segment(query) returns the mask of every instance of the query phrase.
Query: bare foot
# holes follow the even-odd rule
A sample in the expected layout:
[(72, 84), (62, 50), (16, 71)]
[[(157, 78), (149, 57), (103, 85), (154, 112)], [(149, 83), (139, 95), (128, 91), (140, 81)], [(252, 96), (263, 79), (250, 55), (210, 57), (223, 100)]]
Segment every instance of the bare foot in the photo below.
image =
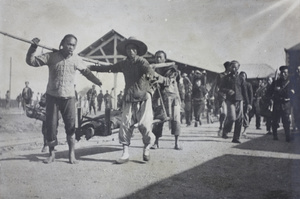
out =
[(53, 154), (51, 155), (46, 159), (43, 161), (43, 163), (48, 164), (49, 164), (55, 161), (55, 155)]
[(45, 153), (43, 152), (47, 152), (47, 146), (44, 145), (41, 151), (41, 152)]
[(69, 157), (69, 163), (72, 164), (77, 164), (80, 162), (75, 158), (75, 154), (73, 153), (74, 154), (70, 154)]

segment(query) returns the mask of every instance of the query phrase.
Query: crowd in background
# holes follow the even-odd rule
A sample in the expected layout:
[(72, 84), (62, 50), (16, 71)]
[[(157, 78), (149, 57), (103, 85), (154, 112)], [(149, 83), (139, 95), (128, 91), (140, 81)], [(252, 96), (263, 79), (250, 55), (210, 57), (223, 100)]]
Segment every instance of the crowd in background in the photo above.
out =
[[(266, 126), (266, 134), (273, 135), (275, 140), (278, 139), (276, 133), (281, 120), (287, 134), (286, 141), (290, 141), (291, 137), (288, 129), (299, 130), (299, 88), (300, 65), (297, 69), (295, 74), (288, 74), (288, 67), (281, 67), (280, 71), (276, 72), (275, 76), (270, 76), (264, 79), (253, 79), (248, 83), (246, 71), (238, 71), (239, 65), (238, 61), (224, 62), (224, 72), (219, 74), (213, 81), (207, 79), (206, 71), (192, 70), (190, 74), (179, 72), (178, 85), (178, 89), (181, 103), (180, 106), (180, 123), (185, 123), (187, 127), (194, 123), (194, 127), (201, 126), (203, 122), (212, 123), (218, 120), (220, 124), (218, 134), (220, 137), (227, 138), (227, 134), (232, 130), (233, 124), (237, 125), (236, 136), (235, 142), (239, 142), (239, 136), (247, 137), (247, 129), (254, 116), (255, 128), (260, 131), (263, 122)], [(78, 95), (75, 88), (76, 95), (77, 107), (85, 108), (87, 114), (98, 114), (103, 108), (108, 109), (122, 110), (123, 93), (120, 91), (116, 98), (117, 100), (116, 107), (113, 107), (113, 88), (110, 93), (107, 89), (104, 95), (101, 89), (98, 95), (94, 85), (85, 95)], [(38, 92), (35, 94), (29, 86), (29, 82), (25, 81), (25, 86), (22, 91), (17, 97), (18, 107), (22, 107), (25, 112), (26, 105), (38, 105), (39, 101), (43, 94)], [(230, 86), (236, 89), (237, 84), (241, 84), (240, 92), (241, 96), (240, 100), (234, 99), (226, 87)], [(10, 94), (8, 90), (5, 97), (6, 103), (6, 108), (9, 109), (10, 105)], [(240, 82), (246, 82), (242, 84), (229, 78), (233, 74), (238, 74)], [(278, 82), (282, 82), (283, 77), (286, 72), (287, 85), (279, 85)], [(238, 105), (238, 109), (234, 104), (235, 114), (232, 113), (232, 104), (238, 102), (243, 104)], [(286, 95), (280, 99), (276, 96), (283, 95), (281, 90), (285, 90)], [(231, 105), (228, 104), (231, 98)], [(284, 104), (288, 102), (288, 106)], [(275, 112), (278, 116), (274, 116)], [(274, 104), (276, 109), (274, 110)]]

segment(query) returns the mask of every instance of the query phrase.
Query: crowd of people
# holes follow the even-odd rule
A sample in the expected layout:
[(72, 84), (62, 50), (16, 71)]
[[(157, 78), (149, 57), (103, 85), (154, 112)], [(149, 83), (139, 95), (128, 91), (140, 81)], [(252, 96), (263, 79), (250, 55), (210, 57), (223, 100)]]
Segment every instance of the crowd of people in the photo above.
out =
[[(239, 70), (240, 64), (237, 60), (227, 61), (223, 64), (225, 69), (222, 73), (218, 74), (215, 80), (208, 85), (206, 71), (194, 70), (189, 74), (181, 72), (176, 65), (164, 65), (167, 60), (167, 55), (164, 51), (160, 50), (155, 53), (155, 64), (150, 65), (148, 61), (142, 57), (147, 51), (147, 45), (143, 42), (132, 37), (119, 43), (117, 47), (118, 52), (127, 58), (115, 64), (107, 66), (99, 64), (91, 65), (86, 67), (73, 53), (77, 43), (77, 38), (73, 35), (66, 35), (61, 42), (59, 51), (36, 56), (34, 55), (39, 39), (33, 39), (34, 44), (29, 48), (26, 59), (27, 64), (35, 67), (48, 65), (50, 73), (46, 94), (47, 101), (46, 108), (47, 115), (45, 125), (46, 131), (45, 138), (49, 147), (49, 157), (44, 163), (52, 163), (56, 157), (54, 148), (57, 144), (57, 112), (61, 113), (65, 126), (69, 148), (69, 163), (76, 163), (74, 133), (75, 135), (75, 102), (78, 97), (74, 91), (74, 70), (79, 70), (86, 78), (94, 83), (92, 87), (86, 94), (90, 114), (100, 112), (104, 100), (105, 110), (112, 109), (112, 96), (108, 89), (104, 95), (101, 89), (98, 95), (95, 85), (101, 86), (102, 82), (90, 71), (101, 72), (123, 73), (125, 81), (125, 87), (117, 97), (117, 109), (122, 111), (122, 119), (119, 131), (119, 140), (123, 147), (123, 153), (116, 163), (121, 164), (128, 162), (129, 158), (129, 148), (134, 128), (137, 128), (142, 135), (143, 146), (143, 161), (150, 161), (150, 149), (159, 149), (159, 139), (163, 134), (164, 123), (167, 122), (172, 135), (174, 135), (174, 150), (182, 150), (182, 146), (179, 141), (183, 124), (190, 126), (193, 121), (195, 128), (202, 125), (201, 117), (207, 115), (207, 122), (211, 121), (210, 117), (214, 116), (219, 119), (219, 128), (218, 135), (224, 139), (228, 139), (228, 134), (233, 130), (233, 143), (240, 143), (240, 136), (247, 136), (247, 129), (254, 114), (256, 118), (256, 128), (260, 129), (262, 117), (266, 121), (267, 133), (273, 135), (274, 140), (278, 140), (277, 130), (282, 120), (287, 142), (292, 140), (290, 132), (291, 119), (290, 115), (292, 109), (295, 122), (295, 129), (299, 129), (299, 107), (300, 93), (299, 89), (300, 73), (300, 66), (290, 80), (287, 66), (281, 66), (279, 71), (276, 75), (265, 80), (260, 80), (258, 86), (247, 81), (247, 73)], [(27, 84), (24, 93), (31, 93)], [(21, 96), (25, 99), (29, 96)], [(27, 103), (31, 102), (23, 100)]]

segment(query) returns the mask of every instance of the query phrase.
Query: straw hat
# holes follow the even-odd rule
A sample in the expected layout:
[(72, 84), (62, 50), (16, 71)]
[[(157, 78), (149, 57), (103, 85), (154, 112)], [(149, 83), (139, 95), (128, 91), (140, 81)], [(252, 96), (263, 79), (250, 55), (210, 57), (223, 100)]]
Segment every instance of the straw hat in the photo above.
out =
[(125, 56), (127, 56), (126, 50), (126, 46), (129, 44), (133, 44), (137, 46), (137, 54), (140, 56), (144, 55), (147, 51), (148, 50), (146, 44), (139, 40), (138, 40), (134, 37), (129, 37), (128, 39), (121, 42), (117, 45), (117, 51), (121, 54)]

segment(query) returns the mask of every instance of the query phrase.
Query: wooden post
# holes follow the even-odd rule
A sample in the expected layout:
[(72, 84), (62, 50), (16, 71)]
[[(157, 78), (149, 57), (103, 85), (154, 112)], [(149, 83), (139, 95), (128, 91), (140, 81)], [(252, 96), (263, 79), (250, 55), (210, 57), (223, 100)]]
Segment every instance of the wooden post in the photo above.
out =
[(9, 85), (9, 90), (11, 96), (11, 86), (12, 72), (12, 57), (10, 57), (10, 72)]

